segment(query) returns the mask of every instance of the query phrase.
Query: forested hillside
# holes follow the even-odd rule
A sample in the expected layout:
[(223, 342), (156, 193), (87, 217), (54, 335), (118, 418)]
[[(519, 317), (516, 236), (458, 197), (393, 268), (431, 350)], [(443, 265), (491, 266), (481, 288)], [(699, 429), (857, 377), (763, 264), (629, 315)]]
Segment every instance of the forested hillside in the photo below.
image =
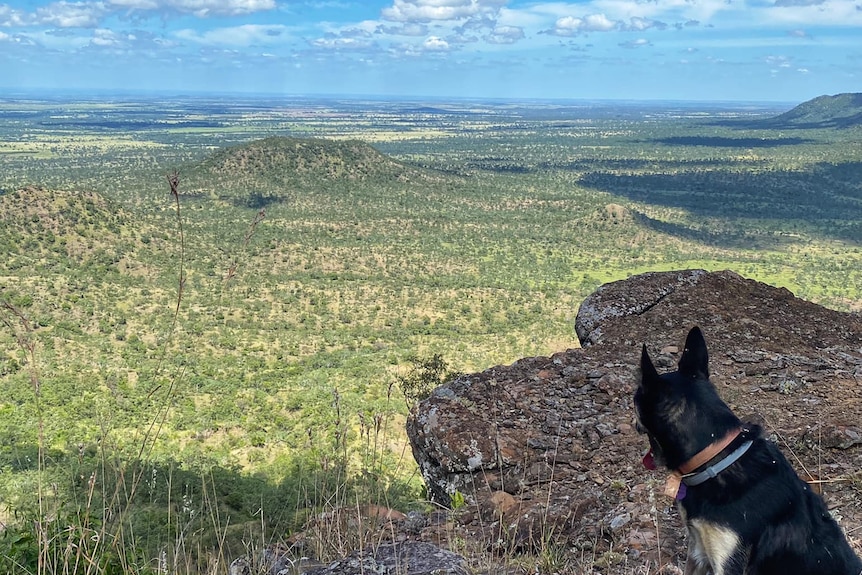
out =
[(832, 96), (824, 95), (805, 102), (782, 114), (768, 121), (775, 128), (787, 127), (808, 128), (842, 128), (857, 127), (862, 125), (862, 93), (844, 93)]
[(414, 180), (428, 180), (427, 174), (416, 168), (408, 167), (382, 154), (366, 143), (359, 141), (337, 141), (321, 139), (304, 139), (284, 137), (271, 137), (217, 151), (199, 163), (183, 170), (185, 192), (194, 195), (201, 193), (251, 206), (262, 207), (271, 202), (297, 200), (297, 191), (310, 192), (325, 186), (333, 193), (352, 185), (375, 185), (384, 186)]

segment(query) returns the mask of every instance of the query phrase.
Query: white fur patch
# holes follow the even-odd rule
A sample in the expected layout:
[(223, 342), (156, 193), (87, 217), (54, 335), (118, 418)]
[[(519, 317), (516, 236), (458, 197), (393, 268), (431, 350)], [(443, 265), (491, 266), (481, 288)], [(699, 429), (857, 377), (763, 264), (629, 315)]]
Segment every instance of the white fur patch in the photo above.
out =
[(708, 563), (714, 575), (724, 575), (730, 560), (737, 551), (740, 543), (739, 536), (731, 529), (711, 522), (699, 519), (694, 519), (689, 524), (693, 540), (690, 544), (695, 548), (689, 550), (690, 559), (694, 559), (699, 564)]

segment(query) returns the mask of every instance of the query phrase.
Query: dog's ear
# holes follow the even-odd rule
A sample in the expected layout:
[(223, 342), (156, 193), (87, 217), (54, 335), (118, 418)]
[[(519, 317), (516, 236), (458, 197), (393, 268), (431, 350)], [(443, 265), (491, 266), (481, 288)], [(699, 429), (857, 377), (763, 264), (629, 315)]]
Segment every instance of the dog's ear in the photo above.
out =
[(708, 361), (708, 354), (705, 340), (699, 327), (695, 326), (690, 331), (687, 337), (684, 351), (678, 365), (679, 372), (694, 378), (700, 377), (707, 380), (709, 376)]
[(643, 344), (640, 364), (642, 377), (641, 382), (642, 385), (652, 383), (659, 380), (659, 375), (653, 364), (649, 355), (645, 344)]

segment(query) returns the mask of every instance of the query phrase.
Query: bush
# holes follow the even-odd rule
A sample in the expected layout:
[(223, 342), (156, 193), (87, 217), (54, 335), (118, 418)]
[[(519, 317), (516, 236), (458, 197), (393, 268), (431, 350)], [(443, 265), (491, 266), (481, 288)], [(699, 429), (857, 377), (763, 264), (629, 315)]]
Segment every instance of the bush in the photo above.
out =
[(441, 354), (435, 354), (429, 357), (421, 357), (413, 356), (407, 359), (411, 366), (406, 375), (397, 377), (397, 383), (410, 409), (414, 408), (417, 403), (427, 398), (435, 388), (453, 380), (462, 373), (450, 370), (448, 364), (443, 358)]

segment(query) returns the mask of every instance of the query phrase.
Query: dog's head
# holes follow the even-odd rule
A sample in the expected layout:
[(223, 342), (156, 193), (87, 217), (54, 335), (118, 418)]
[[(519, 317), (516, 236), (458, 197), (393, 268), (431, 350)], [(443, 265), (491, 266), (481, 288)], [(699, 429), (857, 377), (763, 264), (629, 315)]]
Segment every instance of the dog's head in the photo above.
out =
[(638, 430), (648, 435), (651, 451), (644, 459), (645, 466), (664, 465), (671, 469), (677, 469), (705, 447), (725, 436), (729, 431), (740, 425), (740, 421), (720, 398), (709, 378), (707, 347), (702, 333), (697, 326), (689, 332), (677, 371), (659, 375), (644, 344), (641, 357), (641, 380), (634, 397)]

